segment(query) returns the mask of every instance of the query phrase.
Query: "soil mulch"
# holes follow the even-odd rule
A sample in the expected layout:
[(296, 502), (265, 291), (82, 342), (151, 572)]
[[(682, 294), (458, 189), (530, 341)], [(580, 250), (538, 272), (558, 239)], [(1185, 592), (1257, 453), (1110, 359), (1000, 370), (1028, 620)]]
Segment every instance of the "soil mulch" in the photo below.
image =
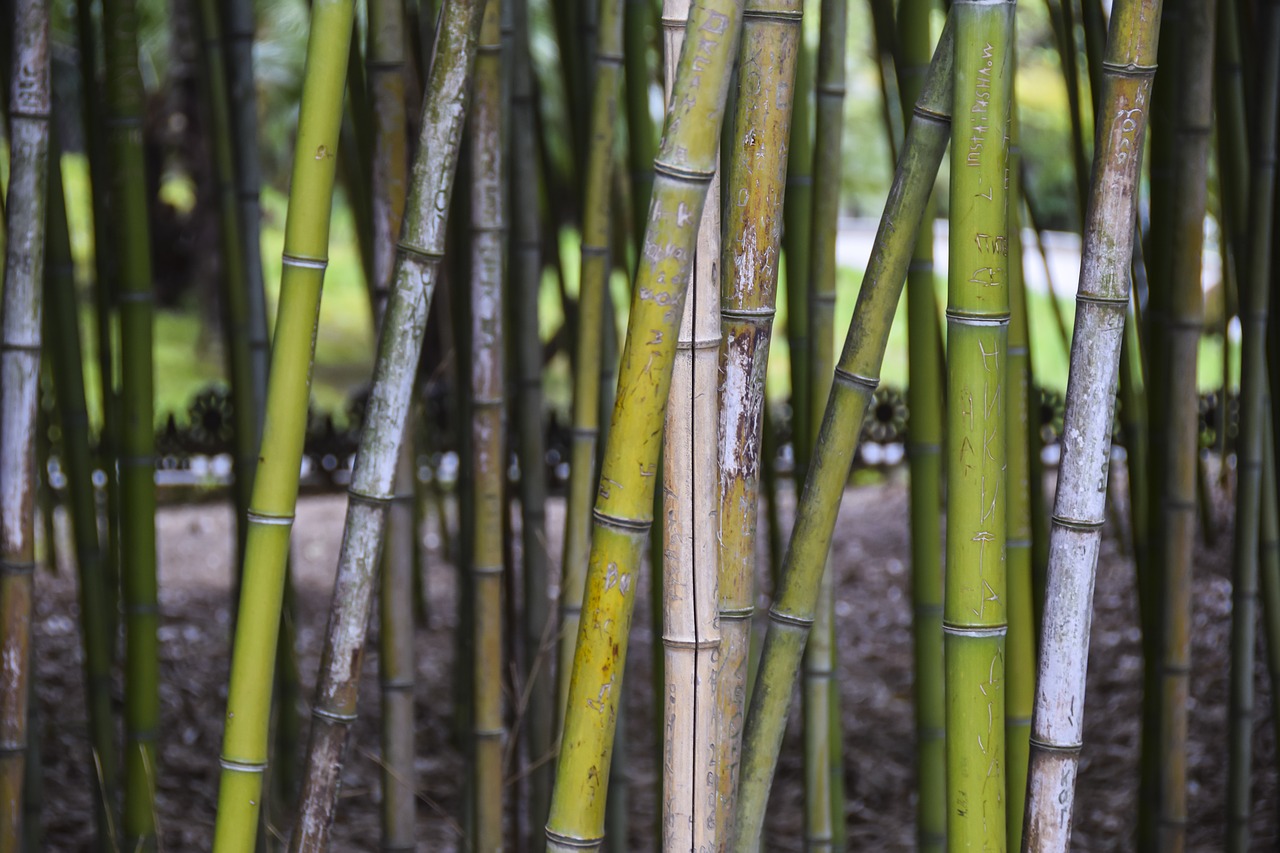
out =
[[(846, 492), (832, 557), (839, 574), (837, 601), (849, 850), (906, 850), (914, 848), (912, 649), (907, 497), (901, 474)], [(224, 504), (164, 508), (159, 514), (162, 704), (158, 814), (163, 851), (201, 851), (211, 844), (229, 655), (233, 514)], [(1092, 851), (1132, 850), (1141, 713), (1141, 653), (1132, 565), (1109, 534), (1099, 566), (1073, 848)], [(40, 574), (37, 581), (38, 725), (42, 732), (45, 850), (87, 851), (92, 825), (76, 590), (70, 570)], [(1193, 594), (1193, 662), (1189, 714), (1189, 850), (1221, 850), (1224, 828), (1230, 605), (1228, 509), (1219, 506), (1220, 532), (1213, 547), (1197, 546)], [(465, 762), (453, 718), (456, 585), (436, 528), (427, 529), (429, 617), (418, 632), (417, 747), (419, 850), (460, 850)], [(345, 508), (344, 497), (303, 498), (294, 530), (297, 633), (304, 702), (309, 699), (319, 658)], [(630, 850), (654, 850), (657, 836), (651, 659), (653, 636), (648, 613), (648, 578), (641, 585), (628, 665), (626, 771), (630, 784)], [(360, 717), (353, 730), (332, 850), (377, 851), (380, 795), (377, 654), (370, 652), (364, 666)], [(1255, 740), (1254, 849), (1274, 849), (1277, 842), (1277, 773), (1265, 659), (1259, 646)], [(802, 850), (802, 765), (797, 701), (793, 710), (769, 810), (767, 850)], [(550, 529), (559, 530), (563, 509), (553, 503)], [(373, 619), (370, 649), (377, 649)]]

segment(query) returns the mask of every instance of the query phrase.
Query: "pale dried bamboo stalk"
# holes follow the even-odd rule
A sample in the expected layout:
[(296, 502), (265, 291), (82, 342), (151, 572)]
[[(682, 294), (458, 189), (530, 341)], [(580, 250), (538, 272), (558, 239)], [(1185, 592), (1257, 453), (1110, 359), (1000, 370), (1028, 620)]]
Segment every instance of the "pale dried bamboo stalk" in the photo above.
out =
[[(713, 850), (716, 837), (716, 727), (714, 673), (720, 646), (718, 574), (718, 401), (720, 196), (718, 175), (712, 178), (699, 227), (690, 292), (684, 306), (667, 406), (663, 454), (663, 622), (664, 672), (662, 821), (664, 850)], [(664, 85), (669, 100), (690, 6), (689, 0), (664, 0), (662, 21), (665, 51)]]

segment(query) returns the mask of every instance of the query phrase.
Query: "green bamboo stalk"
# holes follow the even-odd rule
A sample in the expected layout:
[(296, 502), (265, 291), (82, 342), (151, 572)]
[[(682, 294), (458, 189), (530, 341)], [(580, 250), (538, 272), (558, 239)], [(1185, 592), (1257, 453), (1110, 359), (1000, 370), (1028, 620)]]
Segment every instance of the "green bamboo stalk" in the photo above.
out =
[(100, 544), (89, 435), (89, 420), (86, 408), (77, 296), (58, 146), (54, 146), (49, 171), (48, 259), (45, 273), (46, 337), (59, 343), (48, 350), (62, 433), (61, 465), (67, 480), (68, 504), (78, 572), (88, 722), (93, 768), (94, 812), (97, 833), (94, 844), (97, 851), (111, 850), (115, 837), (114, 815), (117, 787), (114, 725), (111, 709), (111, 637), (103, 553)]
[(405, 94), (405, 18), (402, 0), (374, 0), (369, 5), (368, 51), (366, 61), (373, 125), (373, 143), (371, 173), (372, 212), (373, 312), (376, 324), (380, 323), (390, 288), (395, 258), (395, 242), (399, 235), (405, 205), (408, 158), (407, 120)]
[(247, 527), (246, 516), (250, 503), (261, 419), (254, 390), (254, 370), (250, 340), (249, 318), (251, 297), (247, 280), (243, 241), (244, 231), (239, 220), (233, 133), (222, 46), (221, 24), (216, 0), (199, 0), (202, 58), (204, 63), (203, 88), (211, 122), (212, 155), (217, 191), (217, 207), (219, 222), (221, 290), (224, 302), (224, 331), (234, 417), (234, 497), (237, 525), (237, 563), (242, 564)]
[(538, 321), (543, 262), (539, 216), (533, 70), (529, 53), (531, 35), (527, 0), (512, 2), (515, 30), (512, 103), (512, 245), (514, 253), (512, 299), (514, 314), (519, 429), (520, 489), (524, 611), (523, 664), (526, 677), (525, 756), (529, 769), (529, 809), (531, 829), (527, 844), (537, 853), (546, 843), (536, 828), (544, 823), (549, 809), (552, 779), (551, 755), (555, 712), (554, 669), (556, 624), (548, 597), (549, 574), (546, 511), (547, 490), (543, 420), (542, 351)]
[(326, 263), (336, 158), (353, 11), (350, 0), (318, 0), (313, 4), (283, 257), (283, 269), (259, 461), (252, 494), (222, 750), (219, 802), (213, 849), (219, 853), (252, 851), (255, 846), (267, 752), (272, 687), (292, 519), (295, 511), (321, 287)]
[[(908, 406), (911, 416), (908, 451), (914, 646), (916, 758), (916, 782), (919, 795), (916, 816), (918, 850), (939, 853), (945, 848), (945, 719), (943, 698), (942, 551), (940, 512), (942, 505), (942, 357), (933, 260), (933, 202), (928, 203), (907, 273), (908, 373)], [(919, 100), (933, 46), (929, 17), (934, 4), (929, 0), (911, 0), (900, 5), (898, 23), (902, 64), (898, 71), (904, 115)]]
[(634, 294), (611, 431), (605, 448), (583, 609), (589, 616), (580, 622), (556, 782), (547, 830), (550, 851), (598, 849), (604, 825), (606, 794), (600, 782), (608, 773), (638, 567), (651, 520), (662, 422), (670, 386), (678, 326), (692, 269), (694, 250), (708, 185), (714, 173), (730, 70), (737, 45), (742, 5), (736, 0), (709, 0), (693, 4), (689, 18), (689, 49), (681, 53), (663, 139), (655, 165), (655, 187)]
[[(845, 47), (847, 40), (847, 0), (822, 0), (815, 92), (814, 188), (811, 226), (808, 319), (809, 348), (807, 357), (809, 414), (807, 444), (813, 449), (817, 423), (821, 424), (827, 401), (824, 391), (834, 368), (834, 313), (837, 266), (835, 253), (842, 168), (843, 109), (845, 89)], [(838, 702), (833, 699), (835, 662), (834, 571), (828, 558), (815, 623), (804, 657), (804, 734), (806, 826), (806, 845), (809, 850), (834, 850), (835, 814), (843, 814), (843, 798), (835, 797), (834, 774), (841, 772), (840, 762), (832, 762), (833, 750), (841, 735)]]
[[(397, 460), (401, 449), (428, 310), (444, 254), (446, 226), (458, 160), (462, 124), (470, 103), (482, 9), (468, 0), (452, 0), (446, 4), (422, 114), (422, 123), (394, 272), (394, 283), (387, 306), (369, 404), (352, 477), (346, 523), (313, 710), (312, 726), (297, 823), (289, 849), (295, 853), (325, 850), (337, 804), (339, 777), (349, 729), (356, 715), (357, 690), (371, 600)], [(500, 161), (495, 161), (485, 177), (500, 187)], [(497, 97), (498, 80), (494, 80), (490, 97)], [(499, 558), (476, 566), (502, 565)], [(488, 719), (478, 718), (477, 725), (491, 727)], [(479, 620), (477, 630), (489, 624)]]
[(892, 164), (896, 164), (905, 128), (904, 116), (900, 106), (903, 102), (902, 82), (897, 73), (897, 57), (901, 49), (899, 35), (895, 26), (894, 5), (890, 0), (871, 0), (870, 7), (872, 22), (873, 47), (876, 57), (877, 80), (881, 95), (882, 118)]
[(813, 205), (813, 103), (816, 51), (805, 39), (802, 32), (795, 87), (798, 94), (794, 104), (788, 149), (789, 159), (784, 207), (784, 232), (783, 236), (787, 309), (787, 338), (790, 366), (791, 406), (791, 430), (794, 464), (793, 480), (797, 485), (804, 482), (813, 430), (809, 425), (811, 406), (809, 402), (809, 305), (810, 257)]
[(155, 511), (152, 338), (153, 301), (145, 171), (140, 129), (144, 97), (138, 63), (136, 6), (134, 0), (104, 0), (104, 23), (111, 172), (112, 221), (117, 229), (114, 245), (119, 254), (118, 291), (122, 351), (120, 361), (121, 425), (119, 460), (123, 597), (126, 624), (125, 669), (125, 782), (123, 832), (128, 849), (151, 849), (155, 844), (154, 793), (157, 787), (156, 734), (159, 719)]
[(597, 446), (600, 429), (600, 376), (604, 359), (602, 349), (606, 322), (612, 322), (612, 312), (604, 313), (610, 267), (609, 247), (612, 206), (611, 179), (614, 169), (613, 154), (623, 49), (623, 10), (621, 0), (601, 0), (591, 122), (591, 143), (587, 156), (575, 356), (574, 362), (573, 424), (564, 547), (562, 552), (557, 717), (561, 729), (565, 721), (571, 674), (591, 550), (591, 516), (592, 488), (597, 472)]
[(1252, 230), (1247, 276), (1241, 276), (1241, 389), (1236, 512), (1233, 547), (1231, 648), (1227, 811), (1228, 817), (1226, 849), (1235, 853), (1250, 850), (1250, 832), (1254, 687), (1254, 658), (1261, 519), (1263, 450), (1268, 410), (1266, 340), (1272, 267), (1270, 239), (1274, 206), (1277, 110), (1280, 105), (1280, 3), (1272, 0), (1261, 7), (1258, 96), (1249, 184), (1249, 225)]
[(115, 299), (116, 266), (108, 205), (109, 174), (106, 145), (104, 91), (98, 76), (101, 34), (91, 0), (77, 0), (77, 41), (83, 98), (83, 122), (90, 173), (89, 189), (93, 216), (96, 342), (101, 422), (96, 449), (97, 463), (104, 474), (106, 482), (104, 573), (106, 577), (108, 628), (111, 660), (116, 661), (120, 579), (119, 516), (120, 499), (117, 461), (120, 412), (116, 381), (117, 360), (113, 343), (118, 340), (118, 318)]
[(1030, 731), (1034, 697), (1036, 645), (1032, 585), (1032, 553), (1030, 429), (1031, 374), (1027, 301), (1022, 263), (1020, 200), (1020, 170), (1019, 123), (1014, 106), (1009, 147), (1008, 264), (1010, 315), (1008, 338), (1008, 389), (1006, 399), (1007, 449), (1006, 453), (1008, 496), (1006, 501), (1008, 533), (1006, 556), (1008, 632), (1006, 642), (1005, 734), (1006, 738), (1006, 844), (1009, 849), (1020, 848), (1023, 826)]
[(259, 418), (254, 443), (261, 437), (261, 418), (265, 409), (270, 350), (268, 335), (261, 253), (260, 226), (261, 214), (260, 199), (261, 171), (258, 141), (256, 82), (254, 77), (253, 46), (255, 31), (253, 0), (228, 0), (221, 5), (224, 59), (233, 141), (237, 203), (239, 207), (238, 223), (242, 231), (241, 246), (244, 285), (247, 295), (247, 331), (252, 367), (253, 408)]
[(29, 697), (33, 666), (31, 626), (35, 553), (36, 430), (41, 350), (43, 272), (45, 254), (51, 88), (48, 4), (42, 0), (18, 0), (13, 5), (12, 62), (8, 96), (10, 166), (6, 211), (4, 286), (0, 312), (0, 516), (0, 851), (16, 853), (24, 848), (24, 782), (28, 747)]
[[(737, 105), (729, 138), (733, 141), (727, 174), (728, 219), (721, 259), (721, 305), (719, 463), (719, 571), (721, 650), (716, 684), (718, 731), (716, 736), (718, 792), (715, 820), (718, 850), (727, 848), (736, 803), (742, 731), (746, 710), (749, 662), (755, 601), (756, 547), (762, 468), (768, 469), (772, 460), (761, 455), (766, 416), (765, 379), (775, 307), (787, 166), (787, 147), (794, 100), (794, 79), (802, 39), (801, 0), (750, 0), (745, 7), (739, 58)], [(777, 493), (768, 490), (768, 499), (772, 505)]]
[(1006, 132), (1011, 108), (1013, 3), (955, 3), (956, 48), (953, 114), (965, 118), (953, 128), (948, 294), (947, 468), (946, 570), (944, 592), (944, 637), (947, 749), (948, 845), (957, 849), (1003, 849), (1006, 820), (1003, 692), (1005, 685), (1007, 487), (1006, 473), (1009, 289)]
[(895, 312), (923, 214), (949, 138), (952, 42), (949, 28), (944, 31), (912, 119), (835, 376), (782, 572), (782, 582), (770, 612), (770, 620), (746, 723), (738, 804), (732, 838), (732, 850), (749, 851), (760, 848), (768, 796), (804, 648), (818, 603), (821, 580), (841, 498), (856, 451), (862, 420), (876, 387), (892, 318)]
[(472, 170), (471, 205), (471, 447), (475, 534), (472, 538), (471, 574), (474, 642), (472, 759), (474, 763), (474, 821), (470, 835), (472, 850), (495, 851), (503, 848), (503, 742), (505, 735), (502, 706), (503, 660), (502, 587), (504, 574), (503, 537), (492, 534), (501, 529), (506, 507), (503, 495), (506, 467), (504, 406), (502, 281), (505, 214), (503, 205), (501, 56), (500, 31), (501, 0), (486, 0), (475, 61), (473, 103), (470, 120)]
[(654, 4), (649, 0), (627, 0), (624, 4), (624, 77), (628, 139), (628, 151), (631, 185), (632, 225), (637, 253), (642, 245), (654, 180), (653, 167), (656, 133), (649, 103), (650, 71), (648, 59), (650, 45), (649, 31), (653, 24)]
[(1177, 84), (1173, 165), (1174, 194), (1170, 210), (1159, 213), (1172, 217), (1173, 247), (1165, 262), (1167, 277), (1152, 276), (1152, 295), (1164, 285), (1169, 293), (1165, 305), (1151, 305), (1166, 329), (1154, 338), (1152, 365), (1161, 365), (1148, 387), (1161, 389), (1159, 402), (1152, 408), (1152, 421), (1165, 436), (1158, 450), (1153, 446), (1152, 460), (1162, 473), (1161, 501), (1151, 508), (1160, 516), (1154, 566), (1162, 581), (1159, 639), (1159, 769), (1155, 772), (1159, 794), (1157, 846), (1161, 851), (1180, 851), (1185, 845), (1187, 762), (1186, 742), (1190, 644), (1190, 585), (1196, 518), (1196, 483), (1198, 456), (1198, 403), (1196, 363), (1203, 318), (1201, 274), (1204, 217), (1207, 192), (1206, 177), (1212, 102), (1212, 67), (1215, 17), (1214, 2), (1181, 4), (1181, 34), (1175, 38)]

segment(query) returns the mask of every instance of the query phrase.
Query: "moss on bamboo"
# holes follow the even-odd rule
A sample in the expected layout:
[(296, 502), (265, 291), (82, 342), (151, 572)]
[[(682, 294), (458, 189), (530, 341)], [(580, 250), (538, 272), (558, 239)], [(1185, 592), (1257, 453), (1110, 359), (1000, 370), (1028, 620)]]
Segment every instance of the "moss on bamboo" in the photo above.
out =
[(731, 842), (732, 850), (759, 850), (768, 795), (802, 655), (817, 605), (821, 578), (847, 476), (855, 454), (861, 422), (878, 381), (890, 324), (898, 302), (923, 212), (949, 138), (952, 42), (948, 30), (936, 50), (930, 73), (913, 116), (835, 376), (783, 568), (781, 588), (770, 611), (770, 621), (746, 723), (738, 807)]

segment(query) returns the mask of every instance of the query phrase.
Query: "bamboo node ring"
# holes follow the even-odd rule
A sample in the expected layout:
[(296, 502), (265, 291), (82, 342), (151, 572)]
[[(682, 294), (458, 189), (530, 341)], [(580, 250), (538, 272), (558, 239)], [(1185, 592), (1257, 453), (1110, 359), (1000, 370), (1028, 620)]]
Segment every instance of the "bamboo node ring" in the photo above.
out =
[(783, 624), (787, 624), (807, 629), (811, 628), (814, 622), (814, 617), (804, 617), (782, 612), (772, 608), (769, 609), (769, 617), (772, 621)]
[(709, 183), (716, 174), (716, 169), (702, 170), (670, 164), (655, 158), (654, 163), (654, 170), (656, 174), (660, 174), (674, 179), (697, 183)]
[(726, 620), (733, 621), (750, 620), (755, 614), (755, 607), (745, 607), (747, 608), (721, 609), (719, 612), (719, 617), (722, 621)]
[(879, 381), (877, 378), (865, 377), (840, 367), (834, 368), (834, 376), (845, 383), (865, 388), (874, 391), (879, 387)]
[(220, 756), (219, 763), (223, 769), (235, 772), (261, 774), (265, 773), (268, 766), (266, 762), (249, 762), (241, 761)]
[(1077, 293), (1076, 301), (1094, 304), (1104, 307), (1114, 307), (1127, 310), (1128, 305), (1130, 301), (1128, 295), (1117, 297), (1109, 297), (1084, 293)]
[(327, 258), (312, 258), (286, 253), (282, 253), (282, 265), (299, 268), (310, 269), (323, 270), (327, 269), (328, 263)]
[(652, 525), (652, 520), (634, 519), (624, 518), (607, 514), (598, 509), (593, 509), (593, 517), (598, 524), (630, 532), (648, 532)]
[(357, 714), (345, 714), (338, 712), (332, 711), (319, 707), (313, 707), (311, 712), (312, 716), (328, 722), (340, 724), (344, 725), (348, 725), (357, 719)]
[(29, 576), (33, 574), (36, 566), (35, 561), (14, 561), (0, 560), (0, 575), (17, 576)]
[(396, 244), (397, 250), (419, 258), (429, 263), (437, 263), (441, 261), (444, 256), (442, 252), (433, 251), (422, 247), (417, 246), (402, 240)]
[(246, 514), (249, 521), (253, 523), (268, 525), (291, 526), (294, 521), (294, 515), (281, 516), (265, 514), (251, 509)]
[(965, 626), (949, 625), (944, 622), (943, 629), (945, 634), (975, 638), (1004, 637), (1007, 633), (1007, 625), (989, 626)]
[(557, 845), (577, 849), (595, 849), (604, 842), (603, 836), (596, 838), (582, 838), (564, 835), (546, 827), (544, 831), (547, 840)]
[(1082, 743), (1066, 744), (1056, 744), (1045, 741), (1032, 736), (1029, 739), (1030, 744), (1037, 749), (1048, 752), (1074, 756), (1079, 754), (1082, 750)]
[(663, 637), (662, 641), (664, 648), (677, 649), (704, 650), (716, 649), (720, 647), (720, 641), (717, 639), (697, 639), (691, 640)]
[(394, 494), (382, 495), (377, 495), (357, 490), (353, 487), (349, 487), (347, 491), (348, 499), (378, 507), (384, 506), (392, 502), (394, 498)]
[(802, 15), (801, 11), (774, 10), (744, 9), (743, 14), (743, 18), (750, 18), (754, 20), (773, 20), (788, 23), (798, 23), (802, 21)]

